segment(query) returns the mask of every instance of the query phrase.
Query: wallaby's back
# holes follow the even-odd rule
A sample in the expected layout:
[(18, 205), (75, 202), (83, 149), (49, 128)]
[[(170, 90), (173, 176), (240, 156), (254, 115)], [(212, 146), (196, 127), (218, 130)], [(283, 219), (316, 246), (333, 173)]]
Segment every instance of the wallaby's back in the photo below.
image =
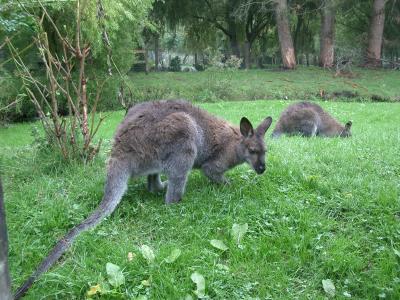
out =
[(162, 100), (164, 101), (147, 102), (136, 105), (131, 108), (117, 130), (115, 137), (115, 142), (112, 155), (124, 155), (128, 154), (142, 159), (142, 161), (153, 161), (163, 159), (165, 155), (174, 150), (178, 151), (182, 151), (180, 142), (190, 140), (197, 152), (197, 158), (195, 162), (195, 166), (200, 165), (206, 159), (210, 159), (210, 156), (217, 155), (219, 150), (228, 147), (233, 133), (239, 140), (240, 134), (238, 130), (225, 121), (214, 116), (205, 111), (200, 109), (185, 101), (181, 100)]

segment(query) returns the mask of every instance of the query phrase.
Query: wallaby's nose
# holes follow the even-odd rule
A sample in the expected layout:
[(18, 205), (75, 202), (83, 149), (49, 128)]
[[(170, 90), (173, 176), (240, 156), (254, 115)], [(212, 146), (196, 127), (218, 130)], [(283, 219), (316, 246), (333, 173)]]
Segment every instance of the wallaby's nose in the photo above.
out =
[(256, 169), (257, 174), (261, 174), (264, 173), (265, 169), (265, 164), (260, 164)]

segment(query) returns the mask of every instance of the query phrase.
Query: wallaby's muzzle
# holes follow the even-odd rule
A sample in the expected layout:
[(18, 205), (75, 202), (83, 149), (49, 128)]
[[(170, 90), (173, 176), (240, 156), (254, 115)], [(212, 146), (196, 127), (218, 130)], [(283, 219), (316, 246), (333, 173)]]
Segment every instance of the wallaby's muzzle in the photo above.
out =
[(265, 165), (266, 164), (262, 163), (260, 164), (259, 164), (254, 168), (257, 174), (261, 174), (264, 173), (264, 172), (266, 168), (265, 169)]

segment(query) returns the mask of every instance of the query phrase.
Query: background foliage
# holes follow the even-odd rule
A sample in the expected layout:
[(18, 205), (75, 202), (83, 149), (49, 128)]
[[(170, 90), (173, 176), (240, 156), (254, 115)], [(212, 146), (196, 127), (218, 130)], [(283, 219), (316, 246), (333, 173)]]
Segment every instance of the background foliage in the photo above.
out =
[[(218, 1), (214, 0), (154, 0), (130, 0), (112, 1), (84, 0), (82, 4), (82, 30), (83, 40), (91, 45), (91, 54), (87, 68), (89, 82), (88, 86), (91, 96), (95, 94), (95, 85), (90, 83), (108, 78), (99, 105), (99, 110), (111, 110), (120, 108), (118, 97), (121, 85), (125, 86), (125, 96), (128, 102), (143, 100), (143, 91), (134, 91), (135, 82), (131, 82), (127, 76), (140, 59), (134, 53), (134, 49), (147, 49), (148, 69), (171, 70), (175, 71), (190, 70), (187, 66), (192, 65), (198, 70), (217, 67), (229, 60), (232, 54), (240, 60), (240, 68), (278, 68), (281, 63), (277, 26), (274, 15), (275, 1), (231, 0)], [(354, 65), (363, 63), (367, 45), (369, 25), (371, 21), (373, 0), (352, 1), (336, 0), (309, 0), (305, 1), (289, 0), (287, 4), (290, 29), (296, 53), (296, 62), (301, 65), (317, 65), (319, 59), (321, 16), (323, 7), (331, 2), (336, 13), (336, 21), (334, 27), (335, 58), (339, 65), (344, 61), (350, 61)], [(8, 36), (37, 76), (44, 76), (42, 65), (36, 49), (32, 43), (36, 33), (35, 19), (40, 18), (42, 11), (38, 1), (27, 2), (0, 0), (0, 41), (1, 45)], [(0, 110), (0, 119), (10, 121), (27, 120), (35, 117), (36, 113), (21, 88), (21, 83), (9, 55), (7, 47), (3, 44), (0, 54)], [(384, 66), (398, 68), (400, 52), (400, 1), (388, 0), (385, 6), (385, 24), (382, 43)], [(75, 33), (75, 0), (56, 1), (48, 0), (43, 3), (60, 31), (73, 41)], [(56, 37), (53, 27), (46, 21), (45, 27), (52, 47), (60, 56), (62, 47)], [(103, 7), (105, 16), (99, 17), (99, 2)], [(112, 78), (107, 74), (110, 66), (114, 69)], [(111, 49), (113, 61), (107, 61)], [(107, 32), (107, 43), (103, 38)], [(253, 98), (245, 95), (242, 99)], [(178, 56), (181, 64), (176, 63)], [(156, 91), (151, 94), (161, 94)]]

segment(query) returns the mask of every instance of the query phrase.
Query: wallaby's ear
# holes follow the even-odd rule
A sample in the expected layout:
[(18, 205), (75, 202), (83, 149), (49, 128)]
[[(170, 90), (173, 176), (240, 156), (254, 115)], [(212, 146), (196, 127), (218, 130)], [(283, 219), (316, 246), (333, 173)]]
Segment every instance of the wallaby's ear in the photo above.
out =
[(253, 127), (251, 123), (246, 117), (242, 117), (241, 121), (240, 122), (240, 130), (241, 134), (245, 137), (251, 137), (254, 133)]
[(352, 121), (348, 121), (345, 125), (345, 129), (348, 130), (350, 130), (352, 125)]
[(256, 131), (257, 135), (262, 136), (264, 136), (267, 130), (268, 130), (272, 123), (272, 119), (269, 115), (257, 128)]

